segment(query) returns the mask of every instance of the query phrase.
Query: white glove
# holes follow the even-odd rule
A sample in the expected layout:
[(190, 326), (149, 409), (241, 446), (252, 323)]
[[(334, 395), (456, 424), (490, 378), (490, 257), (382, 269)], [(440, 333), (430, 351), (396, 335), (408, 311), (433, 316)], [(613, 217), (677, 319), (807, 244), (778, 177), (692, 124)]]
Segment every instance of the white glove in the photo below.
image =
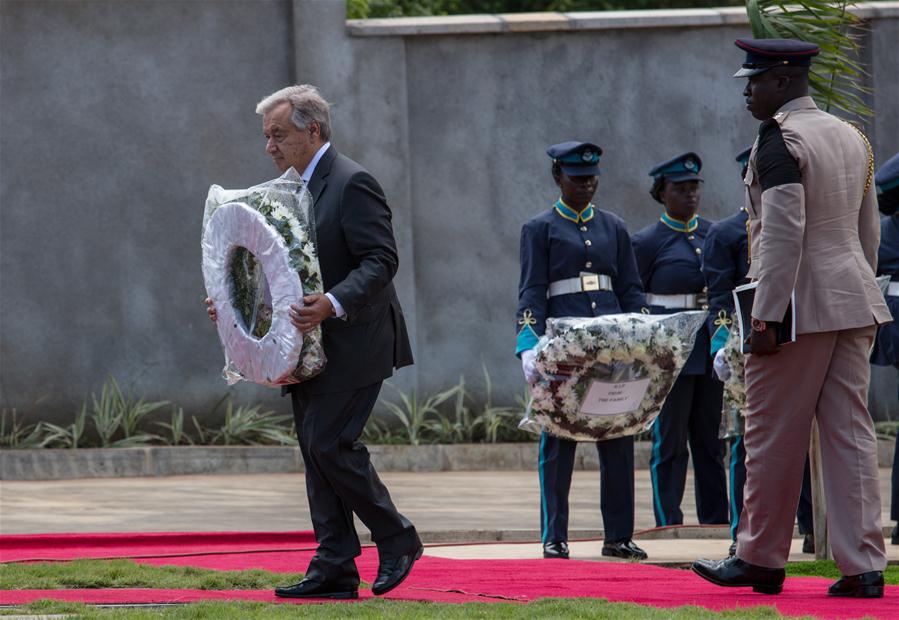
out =
[(723, 382), (728, 380), (731, 375), (731, 370), (726, 360), (725, 351), (723, 348), (716, 353), (713, 364), (714, 371), (719, 380)]
[(521, 356), (522, 368), (526, 381), (531, 385), (535, 384), (539, 377), (535, 362), (536, 352), (532, 349), (521, 352)]

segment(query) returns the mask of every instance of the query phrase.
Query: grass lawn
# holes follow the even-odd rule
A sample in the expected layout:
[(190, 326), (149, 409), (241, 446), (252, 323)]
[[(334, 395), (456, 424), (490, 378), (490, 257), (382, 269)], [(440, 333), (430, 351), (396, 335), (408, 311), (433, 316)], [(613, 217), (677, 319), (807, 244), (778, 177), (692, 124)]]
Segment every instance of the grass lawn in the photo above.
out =
[(304, 574), (277, 573), (261, 570), (221, 571), (184, 566), (159, 566), (137, 563), (130, 560), (92, 560), (86, 559), (67, 562), (16, 563), (0, 565), (0, 589), (115, 588), (195, 589), (206, 590), (253, 589), (271, 589), (278, 585), (286, 585), (298, 582)]
[[(393, 601), (380, 599), (361, 602), (298, 605), (245, 602), (213, 602), (184, 605), (131, 608), (102, 608), (62, 602), (42, 601), (25, 606), (0, 609), (0, 615), (19, 614), (72, 614), (77, 618), (130, 619), (155, 618), (225, 619), (329, 618), (338, 615), (342, 618), (466, 618), (528, 619), (533, 617), (603, 619), (668, 619), (686, 620), (696, 618), (782, 618), (773, 607), (747, 609), (731, 612), (714, 612), (695, 607), (661, 609), (595, 599), (544, 599), (527, 604), (491, 603), (446, 604)], [(69, 562), (48, 562), (0, 565), (0, 589), (132, 588), (222, 589), (270, 589), (277, 585), (296, 583), (303, 575), (278, 573), (261, 570), (219, 571), (181, 566), (156, 566), (141, 564), (128, 560), (78, 560)], [(818, 576), (837, 579), (839, 573), (832, 561), (788, 564), (787, 576)], [(889, 566), (885, 574), (886, 583), (899, 585), (899, 566)]]
[(447, 604), (378, 600), (350, 603), (293, 605), (243, 602), (225, 603), (215, 602), (163, 607), (141, 608), (97, 608), (76, 604), (43, 601), (10, 610), (0, 610), (0, 614), (8, 613), (25, 614), (74, 614), (77, 618), (123, 619), (132, 620), (161, 618), (202, 620), (256, 620), (304, 618), (388, 618), (398, 620), (425, 618), (468, 619), (499, 619), (530, 620), (534, 618), (559, 618), (633, 620), (682, 620), (736, 618), (753, 620), (783, 618), (773, 607), (762, 607), (726, 612), (713, 612), (697, 607), (683, 607), (672, 609), (661, 609), (594, 599), (542, 599), (528, 604), (486, 603)]

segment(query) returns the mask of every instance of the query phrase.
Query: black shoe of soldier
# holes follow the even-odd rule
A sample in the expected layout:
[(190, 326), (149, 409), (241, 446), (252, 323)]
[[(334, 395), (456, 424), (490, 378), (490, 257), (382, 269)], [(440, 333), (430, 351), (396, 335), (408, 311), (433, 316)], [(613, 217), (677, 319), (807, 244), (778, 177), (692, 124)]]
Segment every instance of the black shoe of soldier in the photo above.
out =
[(882, 598), (884, 594), (884, 580), (882, 571), (872, 571), (853, 576), (844, 576), (839, 580), (830, 586), (828, 590), (828, 595), (833, 596), (863, 598)]
[(602, 555), (605, 556), (617, 557), (632, 560), (644, 560), (648, 557), (645, 551), (640, 548), (630, 539), (623, 539), (617, 541), (605, 542), (602, 548)]
[(756, 592), (767, 594), (779, 594), (782, 590), (785, 574), (784, 569), (775, 569), (757, 566), (745, 562), (734, 556), (719, 561), (703, 559), (695, 561), (691, 568), (698, 575), (716, 585), (727, 587), (750, 587)]
[(805, 534), (803, 540), (802, 553), (807, 554), (815, 554), (815, 541), (814, 534)]
[(569, 559), (569, 550), (567, 542), (561, 541), (557, 542), (548, 542), (543, 545), (543, 557), (546, 559)]

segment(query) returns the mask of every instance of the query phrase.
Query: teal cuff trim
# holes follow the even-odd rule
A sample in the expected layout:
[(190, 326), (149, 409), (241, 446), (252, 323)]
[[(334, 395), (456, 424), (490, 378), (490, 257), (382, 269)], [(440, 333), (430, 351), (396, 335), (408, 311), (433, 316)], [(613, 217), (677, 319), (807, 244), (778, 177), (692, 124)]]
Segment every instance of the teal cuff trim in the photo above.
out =
[(518, 356), (524, 351), (532, 349), (537, 344), (539, 339), (532, 327), (528, 325), (519, 332), (517, 338), (515, 355)]
[(724, 347), (729, 337), (730, 333), (727, 327), (721, 324), (715, 332), (711, 340), (711, 356), (714, 357), (720, 349)]
[(899, 186), (899, 178), (894, 179), (882, 184), (876, 184), (877, 192), (882, 193), (892, 189)]

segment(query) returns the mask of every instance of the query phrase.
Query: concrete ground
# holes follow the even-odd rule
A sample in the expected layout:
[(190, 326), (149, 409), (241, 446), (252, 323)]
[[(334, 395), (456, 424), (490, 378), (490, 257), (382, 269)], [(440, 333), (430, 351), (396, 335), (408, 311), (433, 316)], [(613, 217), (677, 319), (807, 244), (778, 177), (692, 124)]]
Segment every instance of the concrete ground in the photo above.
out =
[[(200, 476), (87, 479), (56, 481), (0, 481), (0, 533), (163, 531), (283, 531), (311, 529), (302, 474), (267, 474), (263, 475)], [(536, 543), (539, 514), (539, 497), (536, 473), (525, 471), (491, 472), (387, 472), (382, 475), (399, 509), (416, 524), (429, 546), (429, 554), (444, 557), (498, 557), (517, 558), (540, 557), (541, 547)], [(712, 529), (691, 530), (635, 536), (654, 561), (675, 563), (725, 555), (730, 542), (726, 527)], [(570, 496), (570, 539), (575, 540), (601, 537), (602, 522), (599, 507), (599, 472), (575, 471)], [(649, 470), (636, 470), (636, 530), (654, 528)], [(585, 559), (600, 558), (601, 542), (587, 540), (572, 544), (572, 557)], [(696, 524), (692, 480), (688, 478), (683, 506), (686, 524)], [(889, 515), (889, 469), (880, 469), (884, 519)], [(793, 559), (811, 559), (800, 553), (801, 540), (795, 539)], [(888, 547), (890, 560), (899, 560), (899, 547)], [(444, 544), (483, 541), (473, 545)], [(359, 523), (360, 535), (367, 530)]]

